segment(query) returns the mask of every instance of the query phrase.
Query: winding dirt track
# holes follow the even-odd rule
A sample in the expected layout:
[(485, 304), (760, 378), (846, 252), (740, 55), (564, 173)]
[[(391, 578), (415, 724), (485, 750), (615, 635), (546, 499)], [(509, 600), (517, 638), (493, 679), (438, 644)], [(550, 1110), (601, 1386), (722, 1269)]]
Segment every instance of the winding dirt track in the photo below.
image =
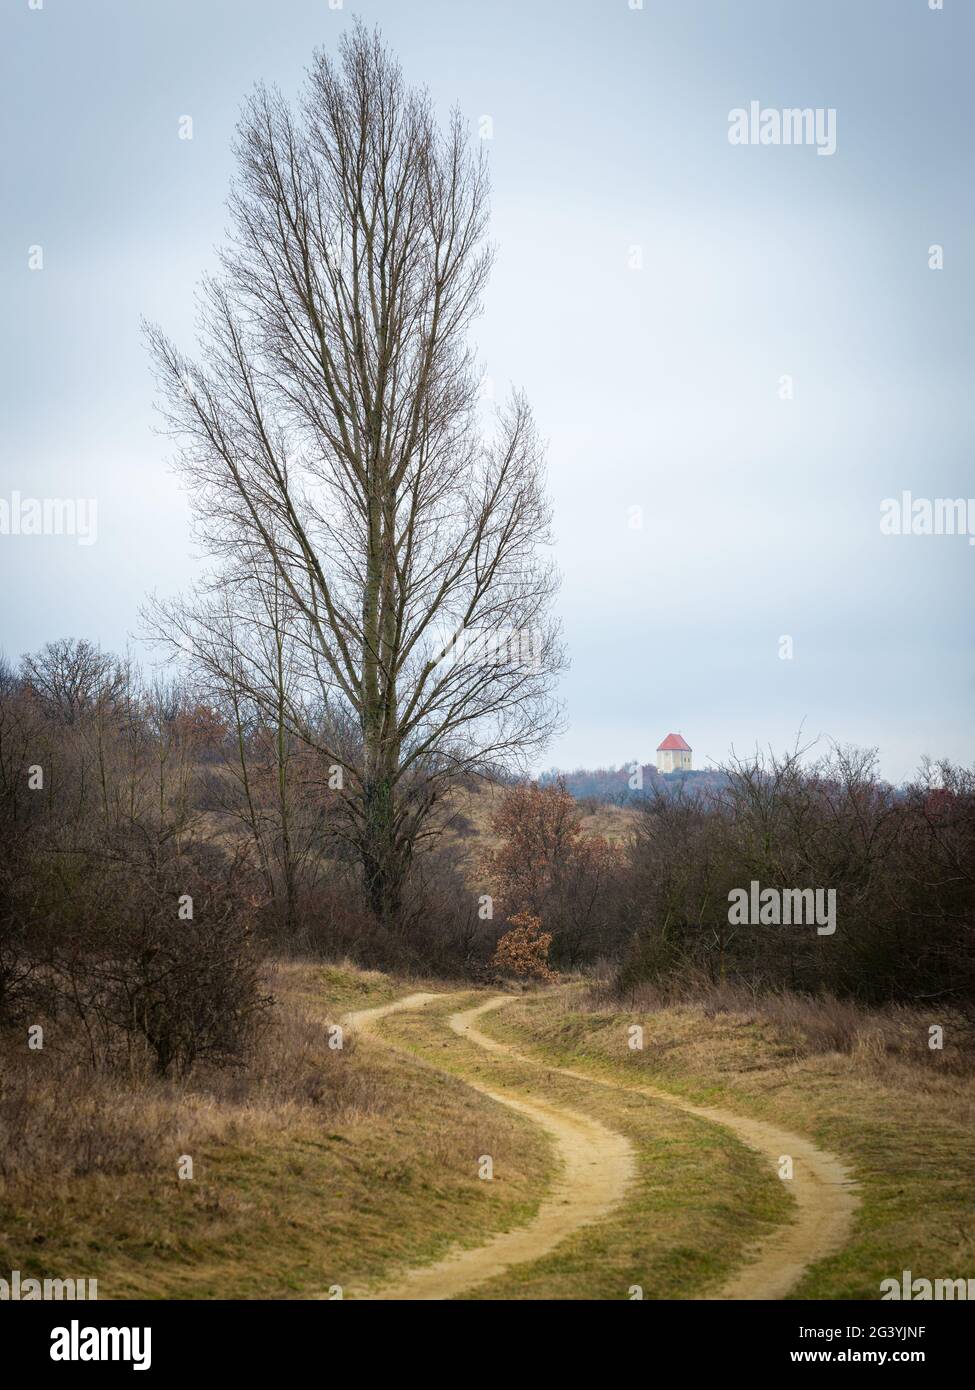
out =
[[(543, 1126), (555, 1140), (563, 1169), (533, 1220), (524, 1227), (497, 1235), (480, 1247), (453, 1252), (434, 1264), (415, 1268), (367, 1297), (384, 1300), (447, 1300), (521, 1263), (535, 1260), (549, 1253), (570, 1234), (609, 1213), (621, 1199), (635, 1171), (635, 1155), (628, 1140), (587, 1116), (558, 1105), (527, 1099), (514, 1091), (491, 1088), (477, 1080), (465, 1078), (466, 1084)], [(434, 994), (414, 994), (393, 1004), (350, 1015), (351, 1023), (367, 1033), (378, 1018), (403, 1009), (419, 1007), (445, 996)], [(464, 1032), (463, 1021), (479, 1014), (485, 1006), (453, 1015), (449, 1021), (455, 1031)]]
[[(716, 1107), (700, 1106), (655, 1087), (618, 1083), (577, 1069), (549, 1066), (479, 1031), (474, 1021), (482, 1015), (512, 1001), (505, 994), (448, 1017), (454, 1031), (492, 1053), (617, 1091), (628, 1090), (726, 1128), (777, 1168), (782, 1156), (792, 1158), (794, 1175), (789, 1184), (796, 1201), (796, 1220), (779, 1228), (750, 1252), (750, 1259), (714, 1296), (720, 1299), (765, 1300), (784, 1298), (809, 1265), (837, 1251), (848, 1237), (858, 1200), (850, 1172), (838, 1158), (801, 1137), (771, 1124)], [(435, 1264), (413, 1269), (367, 1297), (386, 1300), (447, 1300), (522, 1262), (535, 1260), (550, 1252), (568, 1235), (609, 1213), (621, 1201), (635, 1172), (635, 1155), (630, 1141), (577, 1111), (465, 1078), (467, 1084), (540, 1124), (554, 1137), (562, 1166), (561, 1174), (532, 1222), (518, 1230), (497, 1235), (481, 1247), (452, 1253)], [(350, 1015), (349, 1021), (362, 1032), (369, 1032), (377, 1020), (393, 1012), (419, 1007), (446, 996), (416, 993), (394, 1003)]]

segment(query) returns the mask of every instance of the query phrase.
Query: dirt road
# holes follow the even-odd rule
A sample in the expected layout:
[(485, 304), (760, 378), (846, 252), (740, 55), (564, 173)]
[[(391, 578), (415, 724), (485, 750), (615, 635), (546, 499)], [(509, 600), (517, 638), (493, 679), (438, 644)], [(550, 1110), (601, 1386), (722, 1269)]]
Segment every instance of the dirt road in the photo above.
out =
[[(511, 1001), (511, 996), (502, 995), (448, 1017), (452, 1030), (490, 1053), (618, 1091), (626, 1090), (727, 1128), (779, 1171), (783, 1158), (791, 1158), (793, 1177), (787, 1180), (796, 1201), (796, 1220), (778, 1229), (750, 1252), (747, 1260), (714, 1297), (726, 1299), (779, 1299), (788, 1294), (807, 1266), (838, 1250), (847, 1238), (858, 1199), (850, 1173), (839, 1159), (802, 1137), (771, 1124), (717, 1107), (699, 1106), (658, 1088), (620, 1083), (576, 1069), (550, 1066), (478, 1030), (475, 1020)], [(450, 1299), (518, 1264), (545, 1256), (570, 1234), (609, 1213), (622, 1200), (635, 1171), (635, 1154), (629, 1140), (579, 1111), (525, 1096), (509, 1088), (488, 1086), (478, 1077), (465, 1077), (467, 1084), (543, 1126), (555, 1141), (562, 1171), (531, 1222), (518, 1230), (500, 1234), (478, 1248), (453, 1252), (434, 1264), (413, 1269), (365, 1296), (373, 1299), (424, 1300)], [(349, 1021), (361, 1032), (371, 1032), (379, 1019), (400, 1010), (418, 1008), (446, 996), (416, 993), (394, 1003), (350, 1015)]]
[[(513, 1231), (501, 1233), (480, 1247), (453, 1252), (438, 1262), (409, 1271), (366, 1297), (385, 1300), (447, 1300), (501, 1273), (516, 1264), (541, 1258), (581, 1227), (606, 1215), (622, 1198), (635, 1170), (635, 1157), (630, 1141), (591, 1118), (574, 1110), (525, 1097), (511, 1090), (491, 1087), (477, 1079), (467, 1078), (468, 1085), (541, 1125), (554, 1138), (562, 1171), (530, 1224)], [(369, 1032), (375, 1021), (391, 1013), (422, 1006), (444, 995), (414, 994), (396, 1003), (350, 1015), (350, 1022), (361, 1031)], [(481, 1012), (483, 1006), (451, 1016), (450, 1023), (459, 1032), (458, 1023)]]

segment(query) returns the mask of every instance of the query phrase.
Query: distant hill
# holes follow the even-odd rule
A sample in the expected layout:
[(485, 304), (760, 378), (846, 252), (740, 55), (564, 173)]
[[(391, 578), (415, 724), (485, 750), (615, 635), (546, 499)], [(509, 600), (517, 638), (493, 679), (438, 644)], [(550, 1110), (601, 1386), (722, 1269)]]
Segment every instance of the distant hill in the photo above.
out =
[(634, 771), (634, 763), (627, 763), (617, 768), (575, 769), (571, 771), (552, 769), (541, 774), (538, 779), (540, 785), (550, 785), (561, 779), (572, 796), (581, 801), (588, 800), (625, 806), (638, 803), (657, 794), (672, 795), (682, 790), (686, 793), (711, 789), (726, 784), (726, 774), (716, 769), (689, 770), (663, 774), (657, 772), (655, 764), (642, 765), (642, 789), (632, 789), (631, 782)]

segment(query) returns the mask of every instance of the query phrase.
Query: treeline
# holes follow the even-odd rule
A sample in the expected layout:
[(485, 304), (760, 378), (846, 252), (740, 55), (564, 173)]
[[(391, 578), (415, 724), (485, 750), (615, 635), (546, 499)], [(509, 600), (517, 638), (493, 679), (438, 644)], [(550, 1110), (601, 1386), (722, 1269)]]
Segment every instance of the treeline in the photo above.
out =
[[(618, 847), (585, 832), (567, 782), (513, 792), (494, 829), (504, 838), (491, 863), (507, 915), (528, 914), (539, 931), (552, 933), (548, 957), (559, 969), (608, 960), (623, 991), (647, 981), (675, 991), (726, 982), (764, 990), (828, 993), (865, 1002), (908, 1001), (971, 1010), (975, 1001), (975, 772), (945, 763), (925, 766), (911, 785), (895, 789), (878, 778), (872, 752), (836, 750), (812, 764), (799, 753), (729, 763), (716, 785), (650, 794), (638, 809), (629, 843)], [(739, 909), (770, 889), (773, 901), (802, 892), (806, 903), (834, 903), (832, 929), (809, 918), (794, 924)]]
[(83, 641), (62, 639), (13, 665), (0, 663), (0, 1025), (24, 1026), (41, 1018), (72, 1017), (93, 1063), (133, 1065), (137, 1054), (149, 1057), (160, 1074), (185, 1073), (198, 1059), (225, 1065), (243, 1057), (269, 1005), (260, 983), (262, 956), (269, 950), (352, 956), (364, 964), (409, 965), (460, 971), (468, 960), (489, 958), (494, 942), (449, 855), (435, 852), (416, 865), (404, 910), (406, 928), (393, 939), (369, 910), (336, 771), (232, 684), (219, 697), (184, 680), (146, 680), (134, 666)]
[[(642, 816), (633, 844), (635, 935), (623, 968), (626, 979), (671, 977), (699, 973), (712, 980), (736, 980), (759, 986), (851, 996), (865, 1002), (904, 1000), (970, 1005), (975, 997), (975, 772), (944, 763), (926, 765), (914, 782), (897, 790), (877, 777), (873, 753), (837, 750), (809, 766), (797, 754), (731, 763), (726, 787), (708, 798), (656, 802)], [(776, 890), (805, 889), (835, 894), (835, 931), (800, 925), (739, 924), (729, 909), (729, 895), (753, 885)]]
[[(970, 1008), (975, 995), (975, 772), (944, 763), (926, 766), (910, 785), (896, 789), (879, 779), (871, 753), (838, 750), (814, 763), (798, 753), (734, 762), (705, 778), (652, 779), (631, 807), (628, 838), (620, 844), (588, 831), (568, 778), (508, 785), (497, 800), (490, 848), (472, 856), (463, 798), (448, 797), (428, 815), (426, 838), (412, 858), (395, 932), (372, 909), (338, 770), (242, 687), (145, 679), (133, 666), (82, 641), (62, 640), (0, 671), (0, 1025), (71, 1016), (94, 1065), (148, 1058), (160, 1073), (185, 1072), (199, 1059), (226, 1065), (242, 1057), (268, 1011), (260, 967), (267, 951), (350, 957), (361, 964), (488, 980), (520, 963), (537, 978), (607, 962), (622, 990), (648, 981), (679, 991), (701, 982), (746, 984), (750, 989), (826, 992), (866, 1002), (904, 1000)], [(829, 932), (809, 921), (785, 924), (732, 912), (732, 899), (768, 890), (836, 904)]]
[(43, 1027), (58, 1019), (70, 1019), (92, 1064), (134, 1065), (147, 1056), (160, 1074), (184, 1073), (200, 1058), (222, 1065), (242, 1056), (267, 1006), (259, 984), (260, 953), (255, 932), (255, 907), (260, 899), (259, 877), (246, 854), (203, 833), (197, 795), (201, 765), (214, 747), (215, 712), (192, 702), (178, 685), (159, 682), (147, 688), (131, 666), (83, 641), (62, 640), (0, 671), (0, 1022)]
[(719, 769), (690, 770), (664, 774), (658, 773), (655, 764), (638, 764), (634, 762), (615, 767), (589, 769), (579, 768), (570, 771), (550, 770), (540, 775), (539, 784), (545, 787), (563, 786), (577, 801), (595, 806), (601, 804), (638, 805), (662, 795), (672, 796), (712, 790), (726, 782), (725, 774)]

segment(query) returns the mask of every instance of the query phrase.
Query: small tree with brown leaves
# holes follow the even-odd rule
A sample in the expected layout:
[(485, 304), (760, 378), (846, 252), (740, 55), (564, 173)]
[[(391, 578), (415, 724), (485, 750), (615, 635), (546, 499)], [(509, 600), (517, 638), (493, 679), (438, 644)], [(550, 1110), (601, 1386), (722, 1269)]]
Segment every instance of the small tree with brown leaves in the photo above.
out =
[(541, 920), (526, 913), (520, 913), (510, 919), (511, 929), (500, 938), (491, 963), (502, 971), (524, 979), (534, 979), (544, 983), (555, 983), (559, 977), (548, 965), (548, 954), (552, 939), (552, 933), (541, 931)]
[(584, 831), (576, 802), (561, 782), (544, 788), (533, 783), (515, 787), (506, 794), (491, 826), (501, 843), (483, 866), (506, 916), (513, 921), (513, 914), (529, 913), (540, 918), (551, 929), (556, 960), (571, 966), (609, 952), (624, 929), (625, 917), (619, 902), (619, 873), (623, 858), (621, 850), (603, 837)]

